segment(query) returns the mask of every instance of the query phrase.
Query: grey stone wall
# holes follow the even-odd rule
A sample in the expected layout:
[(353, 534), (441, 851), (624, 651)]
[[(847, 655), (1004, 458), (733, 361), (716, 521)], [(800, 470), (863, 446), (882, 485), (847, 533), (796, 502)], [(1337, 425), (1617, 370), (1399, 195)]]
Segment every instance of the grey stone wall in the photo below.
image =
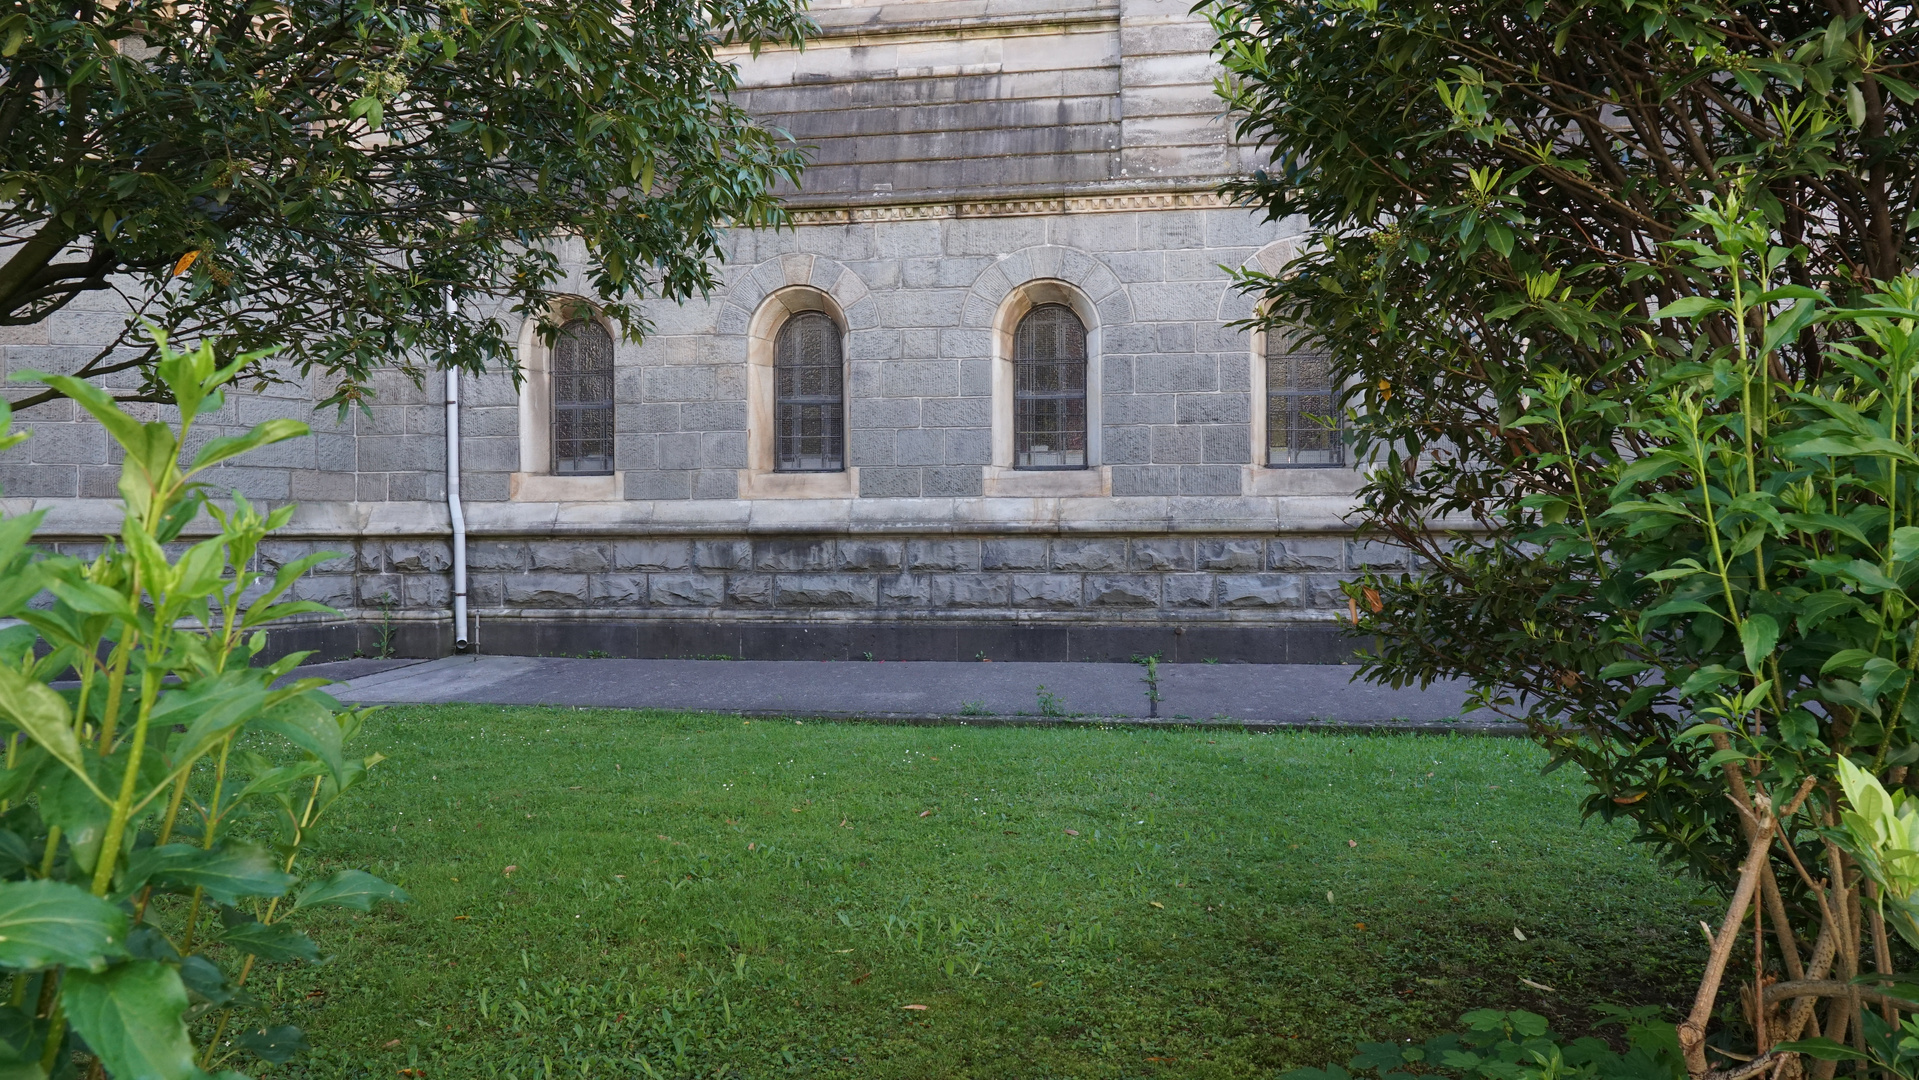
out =
[[(821, 655), (882, 653), (909, 639), (919, 655), (968, 657), (1013, 633), (1032, 657), (1074, 659), (1166, 650), (1189, 658), (1290, 656), (1278, 633), (1328, 633), (1345, 606), (1337, 582), (1366, 565), (1397, 566), (1393, 553), (1355, 542), (1343, 521), (1357, 477), (1351, 470), (1273, 470), (1254, 465), (1253, 432), (1262, 401), (1251, 337), (1228, 324), (1252, 314), (1229, 272), (1256, 259), (1269, 270), (1300, 223), (1266, 221), (1211, 194), (1238, 162), (1212, 99), (1208, 31), (1183, 0), (1118, 0), (1086, 6), (1058, 0), (866, 0), (816, 11), (826, 35), (804, 51), (773, 49), (743, 60), (746, 105), (820, 148), (787, 230), (733, 232), (715, 294), (682, 304), (649, 303), (646, 337), (615, 349), (616, 477), (579, 483), (527, 472), (521, 389), (506, 372), (461, 378), (462, 484), (471, 530), (471, 603), (496, 642), (521, 651), (773, 655), (801, 640)], [(206, 480), (261, 502), (302, 504), (292, 528), (261, 552), (263, 569), (315, 548), (342, 552), (299, 582), (298, 595), (340, 608), (346, 621), (399, 623), (429, 652), (450, 641), (443, 376), (417, 385), (387, 372), (365, 410), (314, 412), (331, 388), (319, 376), (239, 391), (194, 434), (197, 443), (276, 415), (306, 419), (315, 432), (214, 471)], [(996, 463), (996, 337), (1018, 297), (1071, 296), (1095, 334), (1095, 468), (1045, 483)], [(802, 488), (754, 473), (751, 341), (782, 290), (813, 290), (844, 324), (847, 361), (847, 475)], [(36, 437), (0, 457), (1, 510), (48, 510), (47, 541), (81, 545), (113, 528), (118, 457), (97, 425), (59, 402), (22, 417)], [(0, 370), (72, 370), (118, 332), (128, 312), (101, 293), (30, 327), (0, 329)], [(591, 301), (579, 245), (559, 244), (564, 289)], [(357, 631), (312, 647), (364, 648)], [(472, 312), (518, 325), (511, 312)]]

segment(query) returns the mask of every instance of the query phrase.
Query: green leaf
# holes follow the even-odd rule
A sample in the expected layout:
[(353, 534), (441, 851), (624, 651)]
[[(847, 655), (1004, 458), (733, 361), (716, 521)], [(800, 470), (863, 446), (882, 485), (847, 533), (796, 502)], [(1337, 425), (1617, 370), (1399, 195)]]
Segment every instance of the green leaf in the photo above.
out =
[(70, 970), (62, 987), (62, 1000), (71, 1024), (115, 1080), (202, 1080), (206, 1075), (194, 1062), (194, 1050), (183, 1017), (190, 1003), (177, 971), (157, 961), (131, 961), (98, 974)]
[(370, 911), (374, 903), (382, 900), (397, 903), (407, 903), (411, 898), (404, 890), (361, 870), (350, 869), (340, 871), (323, 881), (310, 884), (297, 895), (295, 909), (312, 907), (335, 906), (361, 911)]
[(1757, 675), (1761, 670), (1764, 660), (1772, 654), (1778, 642), (1780, 630), (1776, 620), (1772, 616), (1762, 613), (1753, 613), (1748, 616), (1740, 628), (1741, 643), (1748, 671)]
[(305, 694), (282, 702), (266, 712), (253, 726), (257, 730), (279, 734), (325, 763), (337, 784), (344, 785), (347, 770), (343, 754), (343, 737), (333, 711), (324, 705), (319, 694)]
[(217, 1007), (221, 1007), (247, 999), (250, 995), (241, 987), (234, 986), (214, 963), (200, 955), (192, 955), (180, 960), (179, 965), (182, 982), (191, 994)]
[(283, 924), (267, 924), (249, 920), (226, 928), (220, 939), (229, 946), (245, 953), (255, 955), (266, 961), (282, 961), (301, 960), (312, 962), (319, 960), (317, 945), (304, 933)]
[(101, 970), (111, 960), (126, 955), (127, 917), (118, 908), (72, 884), (44, 880), (0, 883), (0, 964), (23, 971), (62, 964), (75, 969)]
[(1652, 317), (1657, 320), (1670, 319), (1686, 319), (1695, 318), (1703, 314), (1724, 310), (1730, 306), (1725, 302), (1708, 296), (1691, 296), (1682, 298), (1660, 308)]
[(48, 686), (28, 678), (16, 670), (0, 666), (0, 712), (82, 780), (104, 802), (109, 801), (94, 783), (87, 771), (78, 741), (72, 730), (71, 713), (66, 701)]
[(1649, 669), (1654, 665), (1636, 661), (1622, 661), (1605, 666), (1599, 673), (1599, 678), (1607, 680), (1633, 676)]
[(1837, 670), (1842, 670), (1855, 667), (1874, 657), (1875, 653), (1862, 649), (1845, 649), (1836, 653), (1823, 664), (1820, 670), (1822, 676)]
[(220, 903), (232, 904), (243, 897), (283, 897), (298, 879), (282, 871), (270, 851), (246, 843), (232, 842), (211, 850), (180, 843), (142, 849), (130, 860), (122, 892), (130, 893), (149, 881), (180, 890), (203, 889), (208, 896)]
[(216, 438), (204, 445), (194, 457), (189, 475), (228, 459), (248, 452), (259, 447), (310, 434), (310, 426), (298, 420), (277, 418), (259, 424), (243, 434)]
[(1820, 1060), (1869, 1060), (1864, 1052), (1823, 1037), (1776, 1043), (1772, 1048), (1775, 1053), (1796, 1052)]

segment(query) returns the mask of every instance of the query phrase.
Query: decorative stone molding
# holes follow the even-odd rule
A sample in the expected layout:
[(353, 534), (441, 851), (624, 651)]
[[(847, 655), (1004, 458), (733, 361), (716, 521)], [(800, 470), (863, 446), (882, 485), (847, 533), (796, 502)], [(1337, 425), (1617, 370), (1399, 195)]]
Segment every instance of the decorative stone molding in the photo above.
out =
[(794, 225), (823, 225), (960, 218), (984, 218), (1179, 209), (1215, 209), (1232, 207), (1234, 203), (1212, 190), (1113, 193), (1051, 198), (1013, 198), (906, 205), (807, 208), (789, 211)]

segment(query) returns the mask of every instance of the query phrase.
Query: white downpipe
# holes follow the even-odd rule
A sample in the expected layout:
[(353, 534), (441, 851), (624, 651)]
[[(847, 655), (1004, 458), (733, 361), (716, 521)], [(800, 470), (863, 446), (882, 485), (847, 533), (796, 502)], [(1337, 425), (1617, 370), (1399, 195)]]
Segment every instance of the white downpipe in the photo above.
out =
[[(466, 527), (460, 493), (459, 370), (450, 368), (445, 371), (446, 445), (447, 495), (452, 535), (452, 608), (455, 652), (465, 653), (468, 648)], [(456, 303), (450, 291), (447, 297), (447, 311), (450, 316), (457, 313)]]

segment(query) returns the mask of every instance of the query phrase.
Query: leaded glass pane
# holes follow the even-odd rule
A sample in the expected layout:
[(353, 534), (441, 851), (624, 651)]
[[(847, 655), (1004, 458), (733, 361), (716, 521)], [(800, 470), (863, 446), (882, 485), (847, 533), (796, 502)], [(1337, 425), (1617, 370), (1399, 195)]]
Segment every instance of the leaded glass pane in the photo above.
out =
[(614, 468), (613, 344), (610, 334), (595, 321), (576, 318), (563, 326), (553, 344), (550, 380), (552, 396), (553, 470), (556, 474), (575, 475), (610, 474)]
[(1329, 354), (1323, 352), (1294, 350), (1279, 334), (1269, 334), (1267, 361), (1268, 402), (1267, 421), (1268, 464), (1272, 466), (1335, 466), (1344, 464), (1344, 446), (1333, 388)]
[(1023, 469), (1077, 469), (1086, 467), (1087, 413), (1087, 348), (1085, 328), (1074, 313), (1063, 304), (1038, 305), (1019, 322), (1014, 335), (1014, 403), (1015, 467)]
[(776, 472), (838, 472), (844, 468), (844, 376), (839, 329), (830, 317), (815, 311), (795, 315), (781, 328), (775, 343)]

